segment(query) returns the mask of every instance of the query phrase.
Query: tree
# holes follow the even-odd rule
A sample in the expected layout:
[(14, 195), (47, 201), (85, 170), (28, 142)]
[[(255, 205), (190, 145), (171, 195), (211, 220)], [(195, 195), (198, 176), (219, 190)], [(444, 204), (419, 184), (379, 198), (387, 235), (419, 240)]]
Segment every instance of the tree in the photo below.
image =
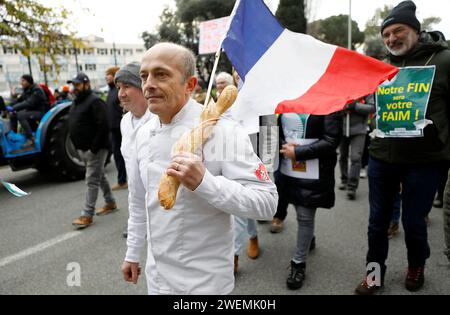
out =
[(421, 26), (422, 30), (427, 31), (432, 31), (435, 24), (439, 24), (441, 22), (441, 18), (439, 17), (435, 17), (431, 16), (433, 17), (424, 18), (421, 24)]
[[(141, 37), (144, 41), (146, 47), (149, 48), (155, 44), (162, 41), (170, 41), (184, 46), (190, 48), (193, 52), (198, 52), (198, 27), (200, 22), (207, 20), (224, 17), (230, 15), (234, 6), (235, 0), (176, 0), (176, 9), (173, 11), (167, 8), (163, 12), (160, 17), (160, 22), (154, 32), (144, 32)], [(198, 75), (203, 81), (208, 82), (209, 78), (209, 73), (203, 69), (211, 69), (214, 61), (214, 55), (204, 55), (197, 58)], [(223, 53), (220, 60), (219, 69), (230, 71), (231, 67), (229, 61)]]
[(369, 56), (379, 59), (383, 59), (387, 52), (386, 48), (381, 38), (380, 32), (381, 30), (380, 26), (384, 20), (390, 13), (393, 7), (392, 5), (384, 5), (384, 8), (377, 8), (373, 17), (367, 21), (365, 31), (364, 53)]
[(307, 21), (305, 15), (305, 2), (302, 0), (280, 0), (276, 14), (277, 19), (284, 27), (294, 32), (302, 33), (306, 33)]
[(377, 8), (373, 17), (367, 21), (366, 26), (364, 32), (367, 37), (375, 36), (379, 36), (381, 28), (380, 27), (385, 18), (388, 16), (391, 11), (393, 7), (392, 5), (384, 5), (384, 7), (382, 8)]
[[(308, 25), (308, 33), (320, 40), (331, 44), (340, 46), (344, 47), (348, 47), (348, 15), (335, 15), (322, 20), (314, 21)], [(354, 49), (356, 45), (364, 42), (364, 33), (360, 31), (358, 25), (356, 21), (352, 20), (352, 49)]]
[[(0, 29), (0, 40), (19, 50), (29, 60), (30, 74), (31, 70), (30, 59), (31, 55), (36, 54), (45, 77), (49, 67), (54, 65), (57, 73), (59, 72), (58, 57), (63, 54), (65, 50), (71, 47), (74, 41), (79, 42), (79, 40), (75, 38), (74, 33), (69, 31), (68, 20), (69, 12), (64, 8), (60, 8), (56, 9), (44, 6), (35, 0), (0, 0), (0, 16), (1, 20)], [(49, 66), (48, 61), (52, 62)]]

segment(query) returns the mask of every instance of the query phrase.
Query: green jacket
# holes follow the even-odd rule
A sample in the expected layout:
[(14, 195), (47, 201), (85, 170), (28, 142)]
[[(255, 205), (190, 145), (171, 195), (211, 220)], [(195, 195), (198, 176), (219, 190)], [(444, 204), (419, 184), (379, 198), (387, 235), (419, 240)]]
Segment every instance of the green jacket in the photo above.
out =
[(421, 32), (419, 41), (409, 54), (397, 57), (392, 55), (388, 56), (388, 62), (393, 65), (400, 67), (409, 66), (424, 66), (428, 61), (428, 65), (436, 65), (435, 79), (433, 84), (427, 111), (426, 118), (432, 121), (433, 125), (428, 125), (424, 130), (424, 138), (376, 138), (371, 141), (370, 152), (371, 156), (385, 162), (399, 164), (416, 164), (433, 163), (439, 161), (450, 160), (450, 141), (449, 137), (450, 101), (450, 50), (441, 32)]

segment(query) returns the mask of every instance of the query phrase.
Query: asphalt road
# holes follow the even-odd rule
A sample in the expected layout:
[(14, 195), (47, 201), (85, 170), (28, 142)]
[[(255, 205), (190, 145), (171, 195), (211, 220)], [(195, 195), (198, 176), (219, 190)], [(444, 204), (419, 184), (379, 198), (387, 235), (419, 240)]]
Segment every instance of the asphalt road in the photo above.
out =
[[(137, 286), (124, 283), (120, 270), (126, 247), (122, 232), (127, 219), (127, 191), (120, 191), (115, 194), (121, 211), (102, 217), (96, 217), (94, 225), (81, 232), (74, 231), (71, 225), (72, 220), (77, 217), (84, 199), (85, 186), (83, 181), (66, 183), (49, 181), (34, 170), (30, 170), (13, 173), (7, 168), (0, 168), (0, 177), (17, 185), (32, 195), (17, 199), (0, 186), (0, 294), (129, 294), (133, 295), (146, 294), (146, 283), (141, 278)], [(296, 291), (289, 291), (285, 285), (289, 262), (295, 249), (295, 241), (297, 229), (294, 211), (290, 207), (285, 230), (279, 234), (270, 234), (268, 224), (258, 224), (261, 255), (257, 260), (248, 259), (244, 252), (241, 256), (234, 295), (309, 294), (351, 294), (364, 273), (368, 211), (367, 190), (367, 180), (362, 180), (356, 201), (347, 201), (343, 192), (337, 190), (337, 202), (334, 210), (318, 210), (316, 225), (317, 248), (311, 253), (307, 267), (307, 277), (303, 289)], [(432, 251), (426, 270), (426, 283), (424, 289), (416, 294), (450, 294), (450, 264), (441, 252), (444, 245), (441, 209), (433, 209), (430, 215), (429, 238)], [(386, 282), (382, 294), (411, 294), (403, 288), (406, 266), (406, 252), (402, 231), (391, 243)], [(112, 184), (116, 176), (114, 168), (111, 164), (108, 168), (109, 179)], [(81, 275), (79, 279), (73, 276), (79, 266)]]

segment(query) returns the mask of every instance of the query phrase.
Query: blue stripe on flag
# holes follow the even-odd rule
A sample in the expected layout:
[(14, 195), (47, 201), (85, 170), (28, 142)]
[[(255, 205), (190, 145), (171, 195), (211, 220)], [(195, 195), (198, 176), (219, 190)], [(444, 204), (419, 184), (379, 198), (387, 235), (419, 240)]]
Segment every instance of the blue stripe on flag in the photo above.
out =
[(223, 47), (227, 55), (239, 74), (243, 81), (247, 74), (264, 54), (278, 38), (285, 29), (279, 23), (262, 0), (241, 0), (232, 21), (226, 37), (223, 43)]

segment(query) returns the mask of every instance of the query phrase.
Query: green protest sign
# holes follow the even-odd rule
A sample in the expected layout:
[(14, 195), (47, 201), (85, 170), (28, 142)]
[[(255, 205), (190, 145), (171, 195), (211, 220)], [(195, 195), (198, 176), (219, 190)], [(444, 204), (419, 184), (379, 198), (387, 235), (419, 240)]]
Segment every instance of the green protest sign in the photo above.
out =
[(377, 112), (376, 123), (379, 135), (386, 137), (395, 137), (399, 138), (412, 137), (423, 137), (423, 129), (426, 125), (426, 121), (425, 117), (433, 83), (435, 72), (435, 66), (428, 66), (424, 67), (408, 67), (402, 68), (394, 79), (388, 82), (383, 83), (379, 88), (376, 95), (377, 107)]

